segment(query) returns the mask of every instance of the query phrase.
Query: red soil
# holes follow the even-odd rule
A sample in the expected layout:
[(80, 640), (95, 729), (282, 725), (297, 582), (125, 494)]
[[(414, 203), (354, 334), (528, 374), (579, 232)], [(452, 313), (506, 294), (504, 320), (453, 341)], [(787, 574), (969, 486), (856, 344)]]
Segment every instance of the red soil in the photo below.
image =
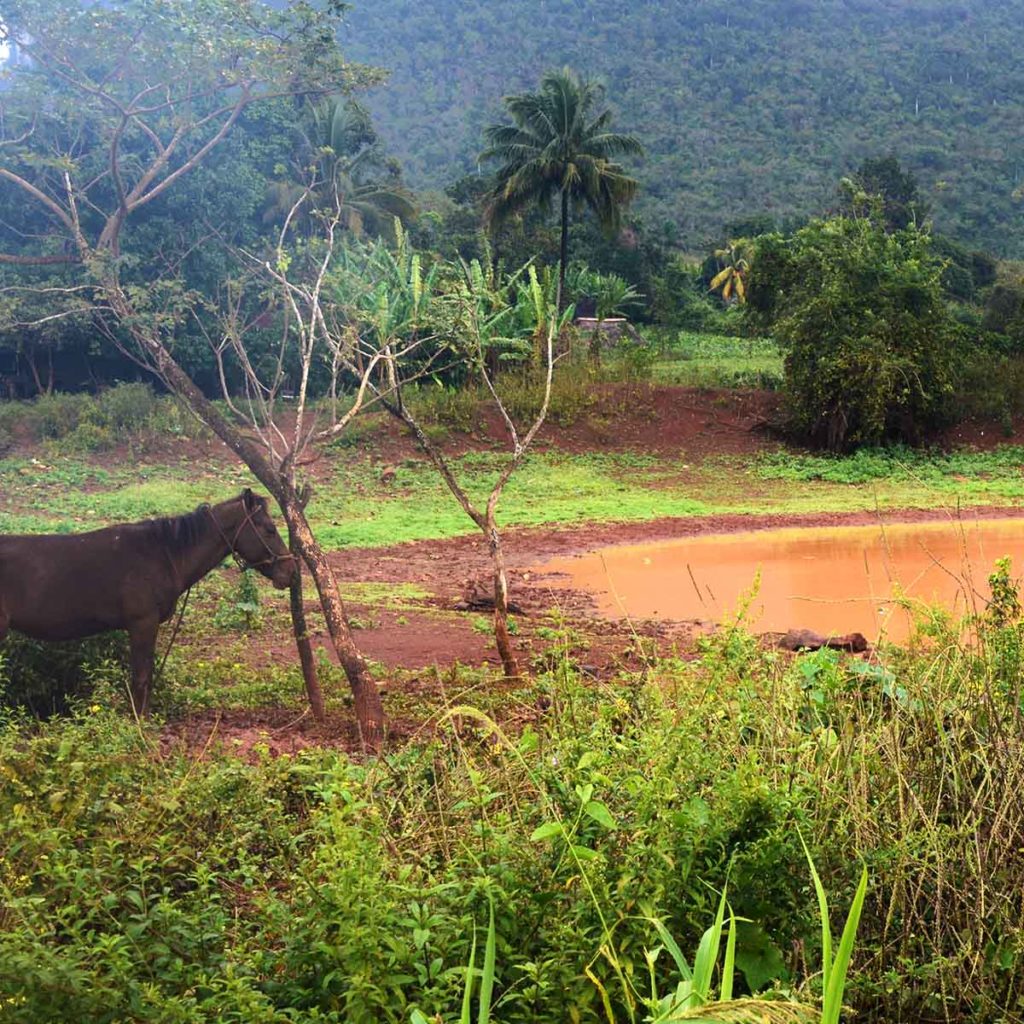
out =
[[(331, 556), (344, 591), (346, 582), (416, 583), (434, 595), (422, 611), (366, 609), (352, 602), (349, 615), (364, 622), (355, 637), (367, 656), (395, 671), (384, 686), (385, 702), (421, 706), (424, 721), (446, 703), (445, 676), (453, 664), (499, 666), (485, 611), (456, 612), (468, 586), (488, 582), (491, 561), (479, 535), (446, 540), (411, 543), (388, 549), (347, 549)], [(587, 674), (599, 679), (622, 669), (639, 669), (646, 641), (653, 641), (660, 652), (687, 656), (701, 623), (610, 622), (595, 620), (587, 595), (552, 587), (534, 568), (554, 556), (610, 545), (770, 527), (868, 523), (875, 519), (867, 513), (811, 515), (726, 516), (511, 530), (504, 536), (514, 599), (523, 608), (514, 642), (524, 670), (540, 665), (552, 642), (537, 631), (551, 629), (555, 609), (572, 632), (568, 653)], [(778, 396), (768, 393), (619, 385), (605, 388), (584, 422), (565, 428), (549, 423), (537, 443), (569, 451), (628, 450), (669, 454), (683, 451), (694, 463), (711, 454), (752, 454), (777, 445), (769, 430), (778, 409)], [(314, 744), (359, 749), (352, 721), (341, 715), (321, 727), (290, 710), (206, 713), (167, 726), (166, 742), (202, 751), (211, 741), (247, 753), (265, 746), (270, 753), (288, 753)], [(993, 447), (1001, 443), (1024, 443), (1024, 423), (1008, 438), (993, 424), (968, 423), (935, 439), (941, 446)], [(367, 446), (384, 465), (418, 454), (414, 444), (390, 421), (376, 432)], [(254, 635), (248, 658), (254, 664), (294, 662), (294, 647), (287, 632)], [(452, 454), (505, 440), (502, 423), (491, 417), (472, 435), (454, 437), (446, 447)], [(192, 442), (187, 455), (196, 463), (229, 458), (226, 450), (216, 441)], [(411, 718), (392, 722), (392, 736), (404, 737), (421, 727)], [(887, 519), (922, 520), (941, 517), (941, 512), (910, 511)], [(329, 466), (326, 459), (312, 462), (306, 469), (314, 478)], [(176, 461), (183, 454), (176, 442), (161, 453)], [(1024, 512), (993, 509), (972, 514), (1016, 515)], [(314, 632), (314, 644), (329, 648), (322, 630)]]

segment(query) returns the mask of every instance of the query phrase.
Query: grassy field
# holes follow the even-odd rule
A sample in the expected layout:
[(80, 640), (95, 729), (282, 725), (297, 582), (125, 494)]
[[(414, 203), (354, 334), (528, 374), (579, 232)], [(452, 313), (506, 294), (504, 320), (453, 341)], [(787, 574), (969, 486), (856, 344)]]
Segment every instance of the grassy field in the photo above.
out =
[[(494, 1009), (484, 1024), (638, 1023), (663, 1016), (685, 973), (666, 952), (666, 934), (691, 958), (724, 898), (737, 919), (736, 991), (813, 1004), (822, 998), (819, 906), (803, 849), (806, 841), (829, 894), (835, 928), (847, 914), (863, 865), (870, 877), (846, 1000), (873, 1024), (910, 1020), (1018, 1024), (1024, 1004), (1020, 776), (1024, 631), (1015, 581), (996, 575), (991, 605), (971, 628), (926, 611), (909, 648), (882, 648), (863, 661), (825, 650), (795, 659), (761, 643), (741, 618), (677, 651), (644, 635), (599, 681), (588, 666), (591, 638), (553, 607), (531, 614), (530, 677), (514, 687), (485, 667), (375, 668), (390, 717), (414, 737), (369, 760), (345, 754), (341, 737), (319, 732), (308, 749), (280, 750), (303, 716), (302, 677), (289, 650), (275, 660), (272, 636), (287, 646), (287, 603), (253, 600), (240, 573), (212, 573), (195, 589), (183, 644), (168, 659), (155, 722), (135, 724), (126, 709), (123, 642), (104, 637), (81, 648), (66, 713), (41, 724), (17, 705), (45, 708), (60, 660), (49, 646), (6, 644), (0, 659), (0, 1020), (29, 1024), (59, 1019), (170, 1024), (369, 1024), (458, 1019), (467, 985), (476, 1011), (487, 926), (494, 908)], [(747, 455), (566, 451), (550, 444), (533, 454), (505, 492), (501, 520), (511, 526), (698, 516), (1020, 504), (1024, 498), (1024, 447), (950, 453), (885, 449), (830, 459), (756, 441)], [(80, 421), (0, 460), (0, 531), (67, 531), (181, 511), (228, 496), (252, 481), (213, 453), (161, 461), (150, 454), (142, 427), (131, 452), (110, 448), (114, 418)], [(379, 480), (385, 448), (370, 422), (319, 461), (311, 521), (328, 548), (464, 535), (472, 528), (424, 459), (399, 459), (393, 483)], [(425, 585), (345, 581), (355, 633), (384, 619), (391, 644), (409, 616), (437, 629), (490, 630), (489, 620), (440, 608)], [(668, 352), (653, 370), (664, 381), (707, 364), (719, 387), (734, 373), (768, 372), (778, 354), (716, 341)], [(500, 458), (479, 439), (454, 465), (478, 498), (499, 472)], [(344, 674), (322, 653), (318, 665), (333, 725), (349, 721), (351, 700)], [(450, 415), (473, 427), (472, 402), (435, 392), (433, 430)], [(721, 969), (703, 997), (721, 998)], [(567, 392), (563, 414), (583, 406)], [(67, 411), (54, 400), (46, 423)]]
[(771, 339), (734, 337), (687, 332), (683, 331), (663, 343), (661, 356), (654, 362), (653, 379), (658, 383), (707, 388), (754, 387), (774, 390), (782, 386), (783, 354)]
[[(684, 452), (670, 458), (626, 453), (569, 454), (555, 449), (534, 453), (511, 482), (502, 501), (500, 519), (507, 526), (650, 519), (666, 516), (698, 516), (725, 513), (804, 513), (880, 509), (1017, 505), (1024, 501), (1024, 448), (1005, 446), (990, 452), (924, 453), (898, 449), (861, 452), (846, 458), (829, 458), (780, 450), (743, 457), (717, 457), (691, 463)], [(113, 522), (187, 511), (200, 502), (225, 498), (250, 481), (243, 470), (217, 462), (110, 466), (107, 460), (68, 455), (42, 462), (21, 458), (0, 459), (0, 486), (5, 500), (0, 515), (0, 530), (7, 532), (73, 531)], [(349, 448), (335, 449), (309, 512), (325, 547), (374, 546), (470, 533), (473, 528), (428, 463), (413, 457), (398, 464), (393, 484), (379, 482), (379, 464)], [(482, 499), (500, 469), (500, 455), (472, 452), (455, 461), (457, 470), (473, 495)]]

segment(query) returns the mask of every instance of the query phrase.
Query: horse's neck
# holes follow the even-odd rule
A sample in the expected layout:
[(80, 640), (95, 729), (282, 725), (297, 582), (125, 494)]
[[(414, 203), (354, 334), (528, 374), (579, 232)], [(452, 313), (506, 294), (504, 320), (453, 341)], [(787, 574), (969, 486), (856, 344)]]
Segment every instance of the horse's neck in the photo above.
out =
[(179, 550), (174, 559), (183, 590), (190, 588), (220, 564), (230, 553), (230, 548), (225, 531), (215, 520), (213, 511), (209, 512), (199, 520), (196, 542), (187, 547)]

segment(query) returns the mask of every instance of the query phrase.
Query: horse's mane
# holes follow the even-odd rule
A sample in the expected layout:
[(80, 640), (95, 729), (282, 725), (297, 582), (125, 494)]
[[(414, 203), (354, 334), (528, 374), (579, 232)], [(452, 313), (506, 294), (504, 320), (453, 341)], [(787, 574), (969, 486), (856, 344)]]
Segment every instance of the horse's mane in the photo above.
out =
[(208, 505), (200, 505), (194, 511), (176, 516), (153, 518), (140, 524), (150, 530), (158, 540), (174, 553), (193, 547), (208, 529), (211, 522)]
[(180, 515), (155, 518), (141, 522), (138, 526), (145, 529), (173, 553), (188, 549), (194, 546), (215, 521), (211, 514), (212, 509), (219, 509), (239, 502), (252, 503), (265, 509), (266, 500), (247, 491), (240, 496), (212, 506), (205, 503), (197, 507), (194, 511)]

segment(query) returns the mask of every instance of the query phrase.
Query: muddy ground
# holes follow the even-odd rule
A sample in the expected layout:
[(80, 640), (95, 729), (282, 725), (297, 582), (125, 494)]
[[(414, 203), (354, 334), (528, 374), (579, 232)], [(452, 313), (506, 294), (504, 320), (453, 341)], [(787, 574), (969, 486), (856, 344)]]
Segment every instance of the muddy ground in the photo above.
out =
[[(489, 591), (491, 565), (485, 544), (479, 535), (410, 543), (387, 548), (347, 549), (330, 555), (344, 592), (347, 584), (415, 585), (430, 595), (410, 604), (348, 602), (359, 647), (379, 666), (386, 707), (392, 706), (392, 738), (398, 742), (436, 724), (436, 712), (451, 701), (447, 687), (454, 665), (499, 668), (486, 607), (465, 607)], [(550, 559), (613, 544), (628, 544), (782, 526), (862, 525), (878, 521), (872, 513), (826, 514), (662, 518), (647, 522), (592, 524), (510, 530), (504, 535), (513, 602), (517, 605), (515, 647), (526, 673), (543, 668), (554, 647), (596, 682), (641, 669), (652, 654), (693, 657), (695, 637), (712, 623), (610, 620), (599, 618), (588, 595), (570, 590), (540, 568)], [(617, 449), (686, 454), (693, 462), (712, 454), (752, 454), (780, 444), (772, 425), (778, 407), (775, 395), (752, 392), (713, 392), (674, 388), (648, 388), (641, 416), (546, 430), (541, 444), (578, 452)], [(225, 741), (244, 753), (258, 744), (277, 754), (320, 743), (358, 749), (358, 740), (350, 716), (339, 712), (323, 727), (289, 709), (204, 713), (168, 726), (167, 743), (185, 742), (192, 750)], [(281, 623), (252, 636), (244, 658), (253, 665), (294, 663), (294, 645)], [(1024, 435), (1006, 438), (993, 424), (964, 424), (935, 441), (942, 445), (983, 447), (1024, 441)], [(408, 440), (386, 426), (374, 442), (374, 457), (386, 465), (414, 453)], [(488, 422), (473, 435), (452, 440), (450, 451), (486, 445), (500, 436), (500, 423)], [(949, 513), (938, 509), (886, 513), (886, 522), (946, 519)], [(971, 516), (1024, 516), (1024, 509), (972, 509)], [(509, 713), (528, 718), (539, 710), (517, 701), (511, 692)], [(329, 650), (323, 628), (313, 630), (314, 644)], [(489, 684), (491, 698), (496, 685), (515, 691), (524, 684)]]

